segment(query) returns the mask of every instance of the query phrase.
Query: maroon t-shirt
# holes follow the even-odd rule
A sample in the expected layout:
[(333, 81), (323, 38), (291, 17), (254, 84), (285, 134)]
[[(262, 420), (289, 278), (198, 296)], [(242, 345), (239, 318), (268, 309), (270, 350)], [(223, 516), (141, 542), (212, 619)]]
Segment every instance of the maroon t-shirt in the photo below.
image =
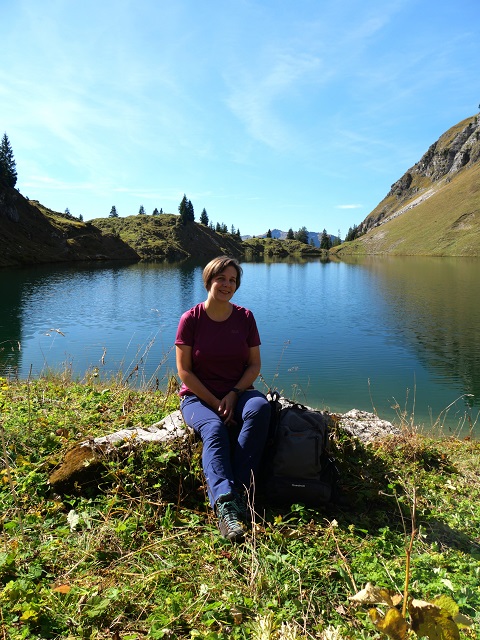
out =
[[(233, 304), (233, 311), (227, 320), (219, 322), (213, 320), (208, 316), (203, 303), (199, 303), (182, 315), (178, 327), (175, 341), (175, 345), (186, 345), (192, 347), (192, 367), (195, 374), (206, 387), (218, 398), (224, 397), (237, 383), (243, 374), (248, 362), (249, 354), (249, 349), (260, 345), (260, 339), (256, 323), (252, 312), (245, 308)], [(180, 390), (180, 396), (187, 395), (192, 393), (183, 383)]]

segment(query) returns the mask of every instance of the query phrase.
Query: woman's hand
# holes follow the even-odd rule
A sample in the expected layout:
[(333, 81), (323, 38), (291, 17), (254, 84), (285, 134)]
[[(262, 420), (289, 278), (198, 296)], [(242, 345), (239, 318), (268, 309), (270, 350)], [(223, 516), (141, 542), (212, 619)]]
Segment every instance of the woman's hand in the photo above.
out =
[(229, 391), (220, 402), (218, 409), (218, 414), (226, 424), (236, 424), (234, 417), (234, 412), (236, 405), (238, 397), (234, 391)]

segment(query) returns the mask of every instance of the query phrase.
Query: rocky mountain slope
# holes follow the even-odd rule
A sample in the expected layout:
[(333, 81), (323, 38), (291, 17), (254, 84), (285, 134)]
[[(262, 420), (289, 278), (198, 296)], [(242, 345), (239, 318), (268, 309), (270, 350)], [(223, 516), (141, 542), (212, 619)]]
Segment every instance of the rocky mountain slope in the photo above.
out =
[(401, 255), (480, 256), (480, 116), (476, 115), (460, 122), (445, 133), (433, 144), (418, 162), (393, 184), (388, 194), (359, 226), (360, 237), (333, 250), (337, 255), (386, 253)]

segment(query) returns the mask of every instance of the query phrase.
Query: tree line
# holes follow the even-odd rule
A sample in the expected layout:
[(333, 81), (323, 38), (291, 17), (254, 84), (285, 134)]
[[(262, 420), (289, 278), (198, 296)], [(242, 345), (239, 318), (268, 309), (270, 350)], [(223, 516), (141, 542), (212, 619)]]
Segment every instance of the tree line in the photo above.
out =
[[(0, 146), (0, 186), (15, 188), (17, 180), (16, 164), (10, 142), (5, 131)], [(229, 233), (241, 237), (240, 230), (231, 225), (230, 230), (224, 222), (213, 223), (210, 219), (205, 208), (203, 208), (199, 219), (199, 223), (219, 233)], [(180, 223), (184, 225), (195, 221), (195, 214), (193, 204), (185, 193), (178, 207)], [(290, 240), (294, 239), (302, 243), (315, 245), (313, 239), (309, 239), (309, 232), (304, 225), (295, 233), (291, 227), (287, 233), (286, 238)], [(337, 237), (332, 238), (324, 228), (320, 240), (320, 248), (327, 250), (341, 243), (340, 232)], [(348, 230), (345, 241), (350, 241), (362, 234), (361, 229), (355, 225)], [(108, 217), (113, 218), (119, 217), (117, 209), (113, 204)], [(163, 209), (155, 207), (151, 215), (156, 216), (164, 214)], [(147, 215), (143, 203), (139, 209), (138, 215)], [(266, 238), (272, 238), (272, 233), (270, 229), (266, 233)], [(68, 208), (64, 212), (68, 217), (72, 217)], [(83, 216), (79, 216), (79, 220), (83, 221)]]
[[(221, 233), (230, 233), (231, 235), (240, 236), (240, 229), (235, 229), (234, 225), (231, 225), (230, 230), (226, 224), (222, 222), (218, 222), (215, 224), (211, 221), (205, 208), (203, 208), (199, 220), (200, 224), (208, 227), (212, 230)], [(193, 205), (190, 199), (189, 200), (185, 194), (184, 195), (178, 207), (180, 223), (184, 225), (195, 221), (195, 214)], [(108, 216), (110, 218), (116, 218), (120, 216), (115, 205), (113, 205)], [(163, 208), (158, 209), (156, 206), (151, 215), (156, 216), (164, 214)], [(147, 215), (145, 208), (142, 204), (138, 210), (138, 215)]]

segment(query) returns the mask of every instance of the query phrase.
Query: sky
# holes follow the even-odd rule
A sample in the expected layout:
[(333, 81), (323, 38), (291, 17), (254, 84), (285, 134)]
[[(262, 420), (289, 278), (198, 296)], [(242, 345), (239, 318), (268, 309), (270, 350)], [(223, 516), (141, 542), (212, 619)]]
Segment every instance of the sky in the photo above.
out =
[(6, 131), (15, 157), (20, 193), (52, 209), (88, 219), (107, 216), (114, 204), (120, 216), (137, 215), (142, 204), (149, 215), (155, 208), (175, 214), (184, 193), (193, 204), (197, 221), (204, 207), (211, 221), (239, 229), (242, 235), (260, 235), (269, 229), (323, 231), (344, 237), (350, 227), (361, 222), (386, 195), (392, 186), (448, 128), (479, 112), (480, 10), (479, 1), (393, 0), (103, 0), (0, 0), (2, 43), (0, 54), (0, 136)]

